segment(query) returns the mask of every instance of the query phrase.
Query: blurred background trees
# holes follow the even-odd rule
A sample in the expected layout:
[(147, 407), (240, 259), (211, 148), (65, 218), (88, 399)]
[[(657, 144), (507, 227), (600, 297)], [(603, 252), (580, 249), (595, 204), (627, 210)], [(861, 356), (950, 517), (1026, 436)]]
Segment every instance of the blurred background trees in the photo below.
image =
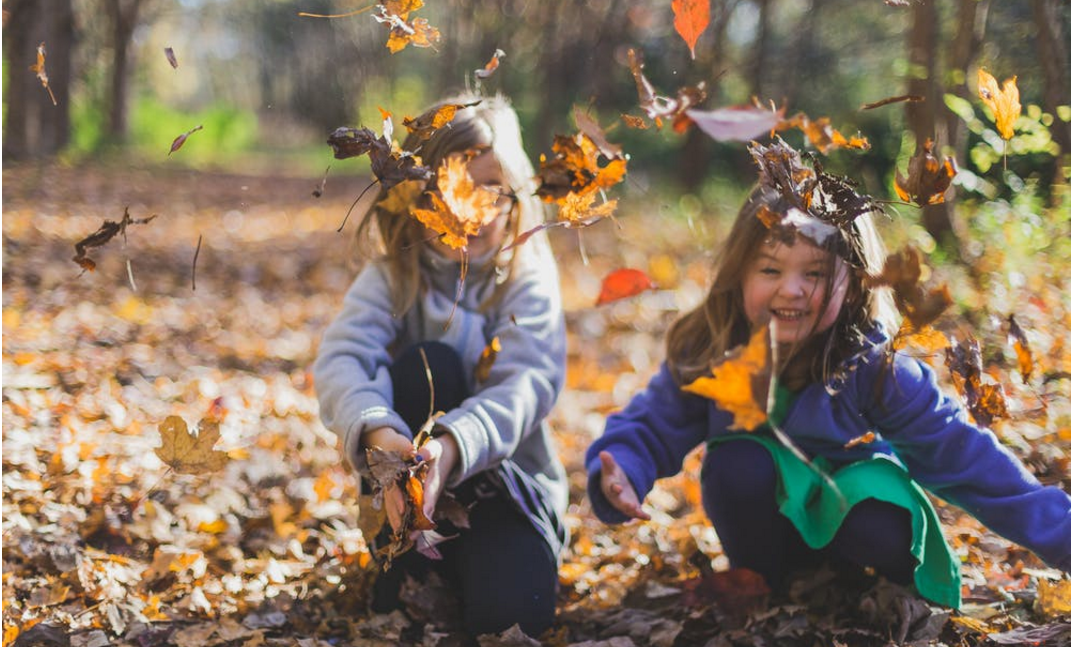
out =
[[(171, 139), (201, 123), (205, 126), (170, 163), (213, 169), (316, 175), (332, 160), (323, 139), (334, 127), (364, 125), (378, 129), (380, 106), (399, 120), (445, 94), (473, 84), (472, 73), (501, 48), (507, 56), (485, 87), (511, 96), (519, 109), (533, 158), (548, 150), (554, 133), (573, 132), (572, 106), (590, 110), (632, 156), (630, 183), (702, 195), (710, 183), (750, 184), (754, 173), (744, 147), (715, 143), (694, 129), (685, 134), (627, 129), (619, 118), (622, 113), (637, 114), (635, 85), (626, 63), (628, 48), (642, 49), (648, 77), (661, 94), (673, 95), (681, 85), (706, 82), (709, 108), (748, 102), (752, 96), (816, 117), (827, 116), (846, 135), (860, 130), (873, 144), (869, 153), (834, 153), (826, 163), (834, 171), (849, 172), (875, 194), (887, 196), (892, 176), (927, 138), (935, 138), (939, 150), (954, 155), (962, 170), (955, 190), (990, 199), (1006, 196), (1002, 173), (1012, 173), (1045, 201), (1067, 180), (1071, 133), (1068, 81), (1071, 4), (1060, 0), (1019, 2), (910, 0), (902, 4), (875, 0), (711, 0), (711, 23), (697, 43), (695, 60), (674, 30), (670, 0), (430, 0), (418, 13), (441, 31), (443, 40), (434, 50), (409, 47), (393, 56), (385, 47), (387, 28), (373, 20), (371, 11), (334, 19), (302, 17), (299, 13), (342, 14), (365, 6), (356, 0), (4, 0), (4, 163), (54, 156), (65, 162), (118, 159), (126, 163), (163, 162)], [(1024, 111), (1007, 170), (1002, 169), (1004, 147), (976, 98), (975, 78), (980, 65), (1001, 79), (1017, 75)], [(959, 254), (955, 215), (948, 204), (924, 209), (919, 222), (953, 255)], [(38, 44), (47, 43), (47, 73), (58, 104), (54, 106), (32, 71)], [(905, 92), (925, 96), (927, 100), (860, 112), (862, 104)], [(180, 66), (173, 70), (163, 53), (173, 47)], [(364, 171), (354, 162), (346, 172)]]

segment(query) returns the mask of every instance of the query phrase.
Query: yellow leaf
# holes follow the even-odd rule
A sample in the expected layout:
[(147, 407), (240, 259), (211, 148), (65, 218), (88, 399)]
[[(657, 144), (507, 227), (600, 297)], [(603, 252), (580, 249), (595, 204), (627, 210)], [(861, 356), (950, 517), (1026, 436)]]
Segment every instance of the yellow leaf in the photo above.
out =
[(598, 193), (592, 189), (581, 193), (568, 193), (560, 201), (558, 216), (559, 221), (565, 221), (573, 223), (594, 220), (613, 215), (617, 205), (617, 199), (605, 201), (594, 208), (592, 205)]
[(500, 195), (476, 185), (468, 171), (465, 155), (450, 155), (444, 160), (437, 173), (439, 194), (429, 193), (433, 209), (413, 208), (412, 213), (425, 226), (441, 234), (441, 242), (454, 249), (466, 248), (468, 237), (479, 233), (480, 228), (497, 218), (501, 210), (496, 206)]
[(748, 344), (735, 349), (720, 363), (712, 367), (712, 377), (701, 377), (682, 387), (683, 391), (694, 393), (712, 400), (722, 409), (732, 414), (735, 419), (728, 429), (752, 431), (767, 421), (767, 399), (771, 377), (770, 362), (769, 326), (765, 326), (753, 334)]
[(491, 341), (483, 350), (474, 370), (475, 377), (477, 382), (484, 382), (489, 378), (489, 374), (498, 354), (501, 350), (501, 345), (499, 337), (495, 336)]
[(1049, 617), (1064, 616), (1071, 613), (1071, 580), (1063, 580), (1052, 582), (1039, 578), (1037, 589), (1037, 608), (1045, 615)]
[(156, 455), (166, 464), (178, 473), (197, 474), (220, 470), (228, 460), (226, 453), (212, 449), (220, 436), (218, 423), (202, 420), (199, 426), (199, 432), (195, 435), (190, 432), (185, 421), (180, 416), (169, 416), (159, 426), (162, 444), (155, 448)]
[(979, 96), (994, 114), (998, 131), (1003, 139), (1008, 140), (1014, 136), (1014, 125), (1021, 113), (1021, 105), (1015, 76), (1005, 80), (1002, 87), (998, 88), (997, 80), (983, 68), (979, 68), (978, 75)]

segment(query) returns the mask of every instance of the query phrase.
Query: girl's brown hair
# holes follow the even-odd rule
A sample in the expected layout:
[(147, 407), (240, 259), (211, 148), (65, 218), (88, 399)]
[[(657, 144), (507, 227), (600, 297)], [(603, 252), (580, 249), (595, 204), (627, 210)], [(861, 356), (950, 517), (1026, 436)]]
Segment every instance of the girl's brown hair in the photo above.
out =
[[(763, 206), (776, 214), (786, 214), (791, 205), (773, 190), (759, 185), (750, 194), (741, 209), (714, 265), (712, 284), (704, 301), (672, 324), (667, 336), (667, 364), (678, 383), (687, 384), (704, 375), (730, 350), (748, 341), (752, 326), (745, 313), (742, 286), (746, 273), (757, 257), (759, 249), (771, 236), (771, 231), (758, 216)], [(836, 257), (849, 263), (847, 294), (837, 318), (827, 331), (789, 349), (779, 368), (784, 385), (798, 390), (808, 383), (828, 380), (845, 359), (858, 350), (858, 340), (877, 320), (889, 328), (895, 325), (895, 308), (886, 289), (867, 289), (862, 281), (866, 273), (879, 274), (885, 259), (885, 250), (869, 213), (854, 218), (847, 236), (829, 236), (830, 244), (824, 247), (830, 252), (823, 312), (831, 296)]]
[[(501, 167), (508, 186), (502, 187), (513, 196), (510, 218), (502, 248), (507, 247), (519, 234), (543, 222), (545, 215), (543, 204), (535, 194), (535, 173), (523, 147), (519, 122), (515, 111), (503, 96), (481, 97), (468, 93), (444, 99), (435, 108), (450, 104), (468, 106), (459, 109), (450, 123), (434, 132), (423, 144), (411, 133), (401, 147), (421, 157), (424, 166), (435, 171), (449, 155), (486, 148), (492, 152)], [(389, 192), (382, 189), (357, 230), (357, 258), (359, 266), (376, 257), (385, 260), (392, 287), (394, 315), (404, 314), (413, 306), (424, 288), (420, 272), (422, 255), (429, 252), (429, 231), (413, 216), (381, 208)], [(494, 302), (501, 294), (501, 289), (510, 279), (519, 262), (554, 262), (545, 237), (537, 236), (506, 253), (495, 253), (492, 261), (499, 270), (499, 284), (484, 305)], [(427, 186), (434, 186), (434, 177)]]

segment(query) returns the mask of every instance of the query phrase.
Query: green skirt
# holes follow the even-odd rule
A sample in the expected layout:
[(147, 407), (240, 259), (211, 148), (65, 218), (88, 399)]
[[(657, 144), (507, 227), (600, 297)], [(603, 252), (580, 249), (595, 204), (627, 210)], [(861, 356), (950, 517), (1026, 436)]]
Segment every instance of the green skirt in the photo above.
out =
[[(871, 498), (897, 505), (911, 512), (913, 528), (912, 554), (918, 562), (914, 574), (915, 587), (922, 596), (941, 605), (957, 608), (961, 605), (961, 580), (959, 562), (942, 535), (936, 511), (920, 486), (911, 479), (904, 469), (888, 458), (878, 457), (849, 464), (835, 471), (830, 471), (828, 462), (821, 457), (814, 459), (814, 467), (809, 466), (773, 437), (754, 434), (735, 434), (710, 440), (710, 446), (731, 440), (750, 439), (766, 447), (773, 457), (780, 476), (777, 497), (780, 511), (795, 525), (808, 547), (822, 549), (832, 540), (850, 509), (859, 502)], [(816, 468), (828, 474), (840, 493), (816, 472)]]

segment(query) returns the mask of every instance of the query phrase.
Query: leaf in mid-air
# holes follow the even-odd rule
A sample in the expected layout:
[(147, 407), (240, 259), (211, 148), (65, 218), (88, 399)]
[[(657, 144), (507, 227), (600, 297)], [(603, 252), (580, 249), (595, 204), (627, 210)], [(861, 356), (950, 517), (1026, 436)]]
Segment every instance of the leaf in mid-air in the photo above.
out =
[(44, 88), (48, 93), (53, 105), (58, 105), (55, 97), (50, 87), (47, 73), (45, 67), (46, 56), (45, 43), (41, 42), (37, 48), (37, 54), (36, 63), (28, 68), (34, 72)]
[(988, 427), (995, 419), (1008, 417), (1003, 389), (1000, 384), (989, 384), (981, 382), (983, 372), (980, 345), (973, 336), (968, 336), (966, 343), (960, 344), (955, 338), (951, 339), (950, 345), (946, 350), (946, 363), (958, 392), (965, 398), (967, 407), (977, 424)]
[(689, 47), (692, 59), (695, 60), (695, 46), (699, 37), (710, 23), (710, 0), (672, 0), (671, 6), (674, 14), (674, 25), (675, 29)]
[(171, 145), (168, 155), (169, 156), (183, 146), (189, 136), (198, 131), (203, 129), (203, 125), (199, 125), (194, 128), (179, 136), (174, 139)]
[(498, 354), (501, 350), (501, 343), (499, 337), (495, 336), (484, 348), (478, 361), (474, 369), (474, 374), (475, 378), (478, 383), (484, 382), (489, 378), (491, 369), (493, 366)]
[(159, 426), (162, 444), (154, 450), (157, 456), (166, 464), (177, 472), (188, 474), (198, 474), (217, 471), (223, 467), (229, 459), (225, 452), (214, 450), (213, 447), (220, 437), (219, 424), (205, 419), (200, 422), (196, 436), (189, 431), (185, 420), (178, 416), (168, 416)]
[(1026, 336), (1024, 332), (1016, 320), (1014, 315), (1009, 315), (1009, 338), (1016, 353), (1020, 373), (1023, 382), (1028, 383), (1033, 372), (1035, 364), (1033, 355)]
[(887, 286), (892, 288), (895, 303), (899, 311), (908, 319), (915, 330), (922, 330), (938, 318), (953, 303), (947, 284), (926, 291), (920, 284), (922, 273), (921, 256), (915, 248), (908, 246), (898, 253), (889, 255), (886, 259), (882, 272), (875, 276), (869, 275), (864, 278), (864, 285), (869, 288)]
[(898, 196), (905, 201), (912, 201), (921, 206), (936, 204), (944, 202), (945, 194), (957, 172), (956, 164), (952, 157), (948, 157), (942, 162), (932, 154), (933, 144), (932, 139), (927, 139), (908, 165), (908, 175), (905, 179), (897, 169), (894, 187)]
[(475, 106), (481, 102), (477, 101), (469, 104), (446, 104), (432, 108), (416, 118), (405, 117), (402, 123), (410, 133), (415, 133), (421, 141), (427, 140), (434, 132), (450, 123), (454, 118), (459, 109)]
[(505, 53), (500, 49), (496, 49), (491, 59), (481, 68), (474, 71), (474, 75), (477, 80), (484, 80), (493, 75), (500, 65), (501, 59), (505, 57)]
[(604, 278), (596, 305), (601, 305), (627, 298), (648, 290), (654, 289), (655, 286), (649, 277), (641, 270), (629, 268), (623, 268), (613, 271)]
[(428, 228), (439, 233), (441, 242), (455, 250), (467, 247), (468, 237), (477, 235), (482, 227), (493, 221), (501, 213), (496, 204), (500, 196), (496, 193), (476, 185), (468, 172), (466, 156), (462, 154), (453, 154), (444, 159), (437, 173), (438, 193), (428, 192), (431, 209), (413, 208), (411, 213)]
[(629, 66), (635, 80), (639, 97), (639, 105), (649, 119), (653, 120), (658, 128), (661, 128), (664, 118), (670, 120), (675, 132), (684, 133), (692, 123), (691, 118), (687, 115), (687, 111), (703, 102), (706, 98), (705, 84), (701, 82), (695, 86), (685, 86), (679, 89), (675, 98), (658, 95), (650, 82), (643, 73), (643, 65), (642, 57), (636, 50), (630, 49), (628, 53)]
[(832, 127), (830, 119), (826, 117), (812, 119), (803, 113), (799, 113), (792, 118), (783, 122), (778, 126), (779, 130), (798, 128), (815, 148), (824, 155), (835, 149), (845, 148), (863, 150), (869, 150), (870, 144), (867, 138), (858, 135), (847, 137)]
[(713, 366), (711, 377), (700, 377), (688, 385), (683, 386), (682, 390), (713, 400), (721, 409), (732, 414), (733, 422), (728, 429), (752, 431), (767, 421), (768, 398), (772, 375), (771, 362), (770, 327), (766, 325), (754, 332), (748, 343), (729, 352), (723, 360)]
[(704, 132), (717, 141), (749, 141), (773, 131), (784, 118), (784, 107), (780, 110), (768, 109), (756, 104), (722, 108), (711, 111), (703, 111), (692, 109), (685, 111), (689, 118)]
[(569, 193), (582, 193), (599, 189), (606, 189), (622, 181), (627, 170), (627, 160), (622, 156), (611, 158), (604, 167), (599, 165), (600, 149), (588, 136), (581, 132), (573, 136), (556, 136), (552, 149), (555, 157), (548, 160), (545, 155), (541, 158), (538, 176), (540, 183), (537, 193), (544, 201), (561, 203)]
[(125, 208), (123, 218), (119, 222), (105, 220), (98, 230), (75, 243), (76, 256), (71, 259), (87, 271), (93, 271), (96, 266), (95, 261), (87, 256), (87, 250), (91, 248), (100, 247), (112, 240), (117, 235), (122, 234), (125, 240), (126, 226), (133, 224), (146, 224), (156, 218), (156, 214), (140, 219), (135, 219), (130, 216), (129, 208)]
[(164, 50), (167, 59), (172, 68), (177, 69), (179, 65), (174, 51), (172, 47), (166, 47)]
[(983, 101), (993, 112), (998, 132), (1003, 139), (1010, 140), (1014, 135), (1014, 125), (1021, 113), (1021, 107), (1017, 85), (1017, 77), (1014, 76), (1004, 81), (1003, 85), (999, 88), (996, 79), (983, 68), (978, 69), (978, 81), (979, 95)]
[[(427, 180), (432, 176), (431, 170), (423, 166), (420, 158), (405, 151), (395, 150), (388, 136), (376, 136), (374, 132), (365, 127), (357, 128), (340, 127), (333, 131), (326, 142), (333, 148), (335, 159), (344, 159), (365, 154), (369, 154), (371, 170), (383, 187), (388, 189), (408, 180)], [(389, 132), (388, 119), (384, 119), (384, 130)]]

